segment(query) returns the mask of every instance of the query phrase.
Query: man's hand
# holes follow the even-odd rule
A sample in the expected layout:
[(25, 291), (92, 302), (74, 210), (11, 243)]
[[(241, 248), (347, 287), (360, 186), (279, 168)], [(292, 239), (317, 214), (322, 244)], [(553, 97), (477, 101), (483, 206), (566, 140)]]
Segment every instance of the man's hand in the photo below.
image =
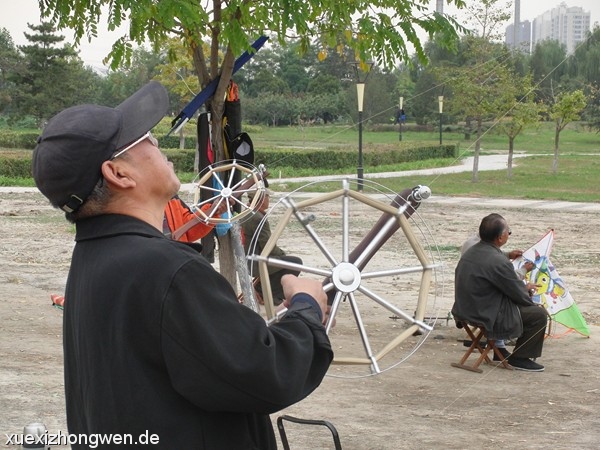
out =
[(509, 259), (512, 260), (522, 256), (523, 252), (523, 250), (517, 249), (510, 251), (508, 254)]
[(286, 307), (290, 306), (290, 302), (293, 296), (299, 293), (306, 293), (315, 299), (321, 308), (322, 316), (324, 319), (326, 316), (328, 307), (327, 302), (327, 295), (323, 289), (322, 282), (317, 280), (305, 278), (300, 278), (290, 274), (286, 274), (281, 278), (281, 282), (283, 289), (285, 298), (284, 303)]
[(535, 268), (535, 264), (533, 262), (529, 261), (528, 261), (523, 264), (523, 267), (525, 267), (526, 271), (529, 272), (534, 268)]
[(542, 286), (538, 285), (534, 284), (536, 283), (527, 283), (526, 286), (526, 288), (531, 299), (536, 293), (538, 288)]

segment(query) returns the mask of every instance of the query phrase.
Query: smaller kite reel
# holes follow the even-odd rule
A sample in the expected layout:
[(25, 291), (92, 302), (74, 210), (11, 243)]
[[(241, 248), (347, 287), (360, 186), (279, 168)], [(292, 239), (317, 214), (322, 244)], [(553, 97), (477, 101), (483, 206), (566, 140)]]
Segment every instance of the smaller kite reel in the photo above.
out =
[[(257, 210), (262, 200), (266, 189), (264, 179), (265, 169), (262, 165), (258, 168), (241, 160), (226, 160), (208, 166), (196, 176), (193, 182), (193, 199), (189, 205), (198, 216), (200, 221), (209, 224), (229, 224), (243, 219)], [(251, 200), (246, 204), (240, 198), (246, 193)], [(216, 212), (225, 205), (227, 211), (222, 214)], [(202, 208), (208, 204), (212, 204), (210, 208), (203, 210)]]

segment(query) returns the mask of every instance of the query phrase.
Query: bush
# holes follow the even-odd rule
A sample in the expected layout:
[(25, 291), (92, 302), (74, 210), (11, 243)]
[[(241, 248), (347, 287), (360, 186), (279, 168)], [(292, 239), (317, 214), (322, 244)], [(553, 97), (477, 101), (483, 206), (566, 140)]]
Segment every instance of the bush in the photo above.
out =
[(193, 150), (183, 149), (185, 150), (175, 149), (162, 149), (162, 151), (173, 164), (175, 172), (193, 172), (194, 170), (195, 149)]
[[(158, 139), (160, 149), (179, 149), (180, 139), (179, 134), (166, 136), (164, 135), (158, 135), (154, 136)], [(186, 136), (185, 137), (184, 149), (188, 149), (195, 150), (196, 146), (196, 139), (195, 135)]]
[[(304, 168), (311, 167), (317, 167), (321, 169), (338, 169), (346, 167), (354, 167), (356, 163), (356, 153), (328, 150), (306, 151), (275, 150), (266, 152), (257, 153), (255, 159), (256, 165), (262, 163), (272, 170), (278, 167)], [(405, 162), (439, 158), (456, 158), (459, 148), (455, 145), (431, 146), (408, 148), (400, 150), (394, 149), (365, 152), (363, 156), (364, 164), (370, 167), (375, 167), (381, 165), (391, 165)]]
[(28, 131), (22, 132), (5, 129), (0, 129), (0, 148), (34, 149), (40, 132), (34, 131)]
[(0, 175), (11, 178), (32, 178), (32, 174), (31, 167), (32, 161), (30, 152), (20, 152), (20, 155), (10, 154), (4, 154), (0, 155)]

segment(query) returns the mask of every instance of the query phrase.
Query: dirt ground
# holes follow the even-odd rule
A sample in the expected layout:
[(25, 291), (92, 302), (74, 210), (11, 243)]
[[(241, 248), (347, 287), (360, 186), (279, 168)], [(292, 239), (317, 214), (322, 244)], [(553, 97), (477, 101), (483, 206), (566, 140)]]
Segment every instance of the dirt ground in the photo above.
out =
[[(494, 203), (478, 199), (438, 199), (434, 197), (419, 207), (419, 216), (413, 219), (418, 241), (441, 267), (437, 267), (425, 315), (438, 318), (431, 333), (406, 338), (381, 365), (382, 373), (370, 377), (368, 367), (333, 366), (321, 386), (308, 398), (280, 413), (305, 419), (326, 420), (335, 426), (344, 450), (502, 448), (543, 449), (597, 449), (600, 436), (599, 402), (600, 398), (599, 352), (600, 294), (596, 286), (600, 257), (600, 211), (562, 204), (550, 209), (540, 208), (539, 201), (525, 204)], [(20, 433), (26, 423), (43, 422), (51, 433), (66, 432), (61, 339), (62, 311), (51, 306), (50, 295), (64, 291), (75, 229), (37, 193), (4, 193), (0, 193), (1, 293), (0, 312), (0, 448), (17, 448), (7, 443), (6, 434)], [(553, 336), (547, 339), (540, 362), (547, 367), (544, 373), (522, 373), (484, 365), (482, 375), (450, 367), (463, 354), (462, 334), (447, 317), (453, 301), (453, 271), (458, 259), (460, 244), (476, 229), (482, 216), (495, 211), (506, 217), (513, 231), (509, 248), (527, 248), (552, 228), (557, 232), (552, 259), (591, 328), (590, 339), (574, 333), (558, 337), (565, 330), (556, 324)], [(406, 321), (376, 305), (363, 307), (363, 320), (375, 351), (407, 327)], [(413, 315), (421, 273), (386, 277), (372, 287), (383, 298), (399, 299), (399, 309)], [(291, 449), (334, 449), (333, 440), (325, 427), (285, 423)], [(389, 247), (376, 254), (370, 264), (378, 270), (418, 265), (403, 234)], [(342, 247), (338, 225), (342, 212), (324, 203), (307, 208), (327, 236), (326, 246)], [(299, 225), (291, 224), (279, 243), (288, 253), (300, 255), (307, 265), (319, 265), (319, 259)], [(355, 326), (340, 310), (339, 321), (330, 334), (336, 355), (362, 350)], [(350, 216), (351, 245), (362, 237), (378, 215), (359, 206)]]

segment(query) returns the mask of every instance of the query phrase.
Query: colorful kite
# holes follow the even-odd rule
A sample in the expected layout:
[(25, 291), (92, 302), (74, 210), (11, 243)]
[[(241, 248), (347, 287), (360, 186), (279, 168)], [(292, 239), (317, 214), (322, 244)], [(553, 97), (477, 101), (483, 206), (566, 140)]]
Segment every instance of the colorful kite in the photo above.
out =
[(523, 256), (513, 261), (515, 268), (520, 268), (527, 260), (532, 262), (536, 265), (526, 276), (525, 281), (534, 283), (538, 286), (533, 297), (533, 301), (544, 306), (552, 317), (554, 321), (576, 331), (585, 336), (590, 336), (590, 331), (585, 320), (573, 299), (566, 285), (549, 259), (554, 239), (554, 230), (550, 230), (543, 238), (523, 253)]

